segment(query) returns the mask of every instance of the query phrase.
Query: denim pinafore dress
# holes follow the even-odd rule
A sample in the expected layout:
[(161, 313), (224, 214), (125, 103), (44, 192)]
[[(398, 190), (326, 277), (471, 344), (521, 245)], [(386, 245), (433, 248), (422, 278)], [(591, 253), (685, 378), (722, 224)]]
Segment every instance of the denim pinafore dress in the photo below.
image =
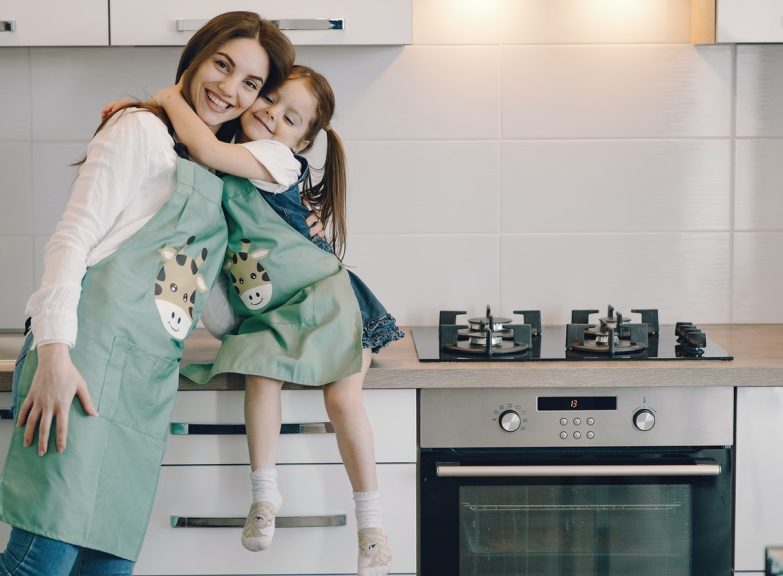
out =
[(218, 374), (233, 373), (261, 376), (307, 386), (320, 386), (360, 371), (362, 319), (347, 271), (333, 254), (325, 252), (295, 230), (270, 206), (253, 184), (246, 179), (227, 176), (224, 180), (224, 211), (227, 219), (229, 240), (224, 270), (228, 276), (230, 305), (240, 322), (235, 334), (225, 335), (213, 364), (193, 364), (183, 367), (182, 373), (198, 383), (205, 383)]
[[(37, 453), (37, 438), (31, 447), (22, 447), (24, 428), (15, 428), (0, 482), (0, 520), (36, 534), (135, 561), (141, 549), (155, 495), (168, 433), (169, 418), (177, 393), (183, 341), (197, 323), (208, 292), (221, 269), (228, 234), (221, 207), (223, 181), (194, 163), (178, 158), (176, 187), (170, 199), (138, 232), (111, 255), (88, 269), (82, 281), (82, 292), (78, 310), (78, 337), (70, 358), (87, 383), (100, 416), (87, 416), (76, 398), (70, 410), (67, 448), (61, 455), (51, 448), (42, 458)], [(18, 383), (19, 406), (28, 393), (37, 365), (37, 350), (30, 350), (23, 361)], [(49, 445), (55, 444), (53, 425)]]

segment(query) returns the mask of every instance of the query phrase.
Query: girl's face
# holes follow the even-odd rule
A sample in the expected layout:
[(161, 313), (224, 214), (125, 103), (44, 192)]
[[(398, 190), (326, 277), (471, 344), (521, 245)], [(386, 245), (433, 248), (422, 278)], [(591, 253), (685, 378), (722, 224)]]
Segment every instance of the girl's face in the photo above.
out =
[(300, 151), (310, 143), (304, 139), (316, 115), (317, 103), (304, 78), (295, 78), (286, 81), (273, 93), (259, 97), (241, 117), (241, 126), (245, 141), (260, 140), (274, 140), (282, 143), (295, 152)]
[(195, 110), (199, 117), (215, 132), (226, 122), (239, 117), (256, 99), (269, 71), (269, 57), (256, 39), (240, 38), (226, 42), (197, 68), (190, 81), (190, 95)]

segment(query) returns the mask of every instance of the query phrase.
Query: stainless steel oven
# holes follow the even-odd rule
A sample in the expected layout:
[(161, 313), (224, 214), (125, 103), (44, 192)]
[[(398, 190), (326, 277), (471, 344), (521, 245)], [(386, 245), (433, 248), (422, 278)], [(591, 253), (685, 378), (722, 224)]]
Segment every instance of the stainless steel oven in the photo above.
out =
[(730, 576), (732, 563), (732, 475), (734, 392), (732, 388), (426, 389), (420, 393), (420, 576), (460, 575), (597, 576)]

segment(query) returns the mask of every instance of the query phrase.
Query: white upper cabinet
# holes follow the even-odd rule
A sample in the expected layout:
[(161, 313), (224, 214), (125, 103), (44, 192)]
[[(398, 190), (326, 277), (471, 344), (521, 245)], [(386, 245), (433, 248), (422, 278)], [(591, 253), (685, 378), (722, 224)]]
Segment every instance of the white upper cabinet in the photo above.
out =
[(105, 46), (109, 44), (108, 15), (108, 0), (0, 0), (0, 46)]
[(691, 0), (691, 39), (694, 44), (737, 43), (783, 43), (783, 0)]
[(219, 13), (236, 10), (251, 10), (270, 20), (276, 20), (295, 45), (399, 45), (411, 43), (411, 0), (165, 0), (111, 0), (111, 45), (157, 46), (184, 45), (196, 30), (209, 19)]

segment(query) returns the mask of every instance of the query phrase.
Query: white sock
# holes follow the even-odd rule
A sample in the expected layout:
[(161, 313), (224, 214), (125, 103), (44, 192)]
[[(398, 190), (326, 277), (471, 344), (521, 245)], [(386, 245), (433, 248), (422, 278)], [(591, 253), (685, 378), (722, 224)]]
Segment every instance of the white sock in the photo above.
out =
[(353, 492), (353, 496), (357, 521), (357, 529), (360, 530), (364, 528), (374, 527), (383, 528), (381, 500), (379, 490), (364, 492)]
[(268, 502), (278, 511), (282, 503), (282, 496), (278, 488), (277, 481), (277, 469), (273, 466), (268, 467), (264, 467), (251, 471), (252, 502)]

